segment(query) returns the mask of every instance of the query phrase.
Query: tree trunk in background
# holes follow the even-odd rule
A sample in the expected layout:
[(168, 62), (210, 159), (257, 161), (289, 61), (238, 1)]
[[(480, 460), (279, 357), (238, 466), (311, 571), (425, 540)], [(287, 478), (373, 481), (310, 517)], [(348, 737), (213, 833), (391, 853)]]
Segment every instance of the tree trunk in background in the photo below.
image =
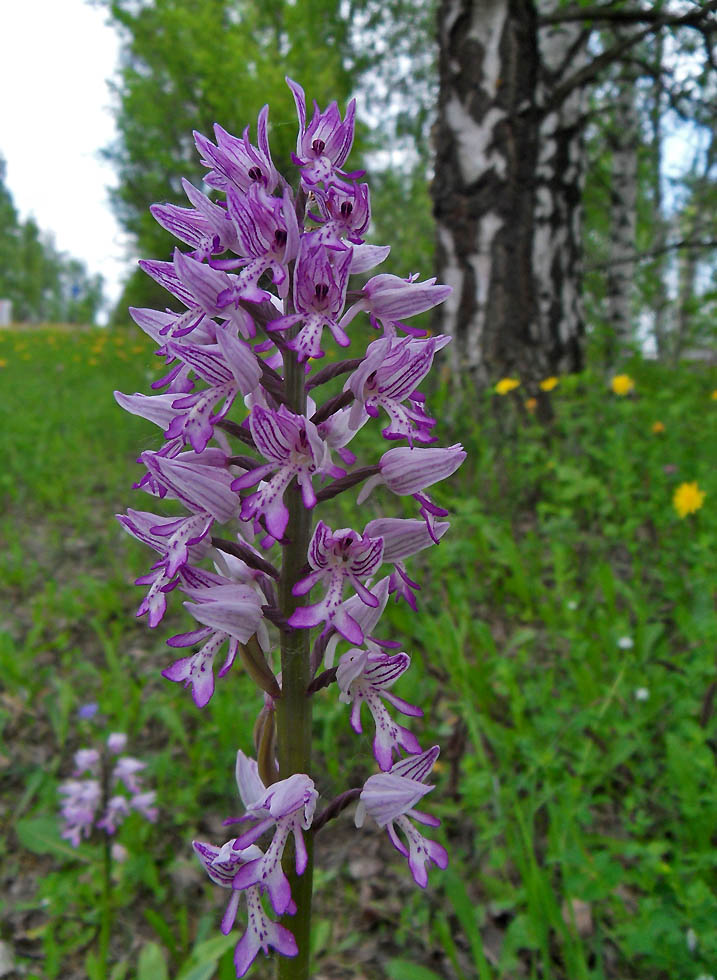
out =
[[(616, 81), (617, 88), (614, 109), (615, 120), (612, 153), (610, 204), (610, 246), (608, 259), (607, 290), (608, 320), (612, 328), (611, 359), (615, 360), (634, 342), (633, 305), (635, 269), (637, 206), (637, 164), (638, 120), (635, 102), (635, 80), (629, 68), (623, 67)], [(621, 32), (615, 31), (618, 38)]]
[(453, 286), (453, 294), (438, 311), (438, 329), (453, 336), (453, 363), (456, 374), (482, 385), (514, 373), (526, 381), (580, 368), (583, 322), (580, 298), (581, 111), (571, 96), (544, 112), (556, 80), (567, 65), (573, 29), (551, 29), (549, 36), (538, 38), (535, 6), (532, 0), (441, 0), (438, 13), (440, 82), (433, 191), (439, 278)]
[(651, 304), (654, 310), (653, 329), (657, 357), (664, 358), (668, 351), (668, 318), (670, 302), (666, 286), (667, 252), (663, 251), (667, 242), (668, 225), (665, 219), (662, 185), (663, 171), (663, 143), (662, 120), (664, 87), (662, 75), (664, 50), (664, 39), (661, 33), (654, 39), (655, 49), (655, 73), (650, 111), (650, 124), (652, 140), (651, 153), (651, 193), (655, 231), (653, 237), (652, 248), (659, 253), (650, 266), (650, 271), (654, 284)]
[[(547, 350), (549, 373), (561, 373), (579, 370), (582, 366), (582, 342), (585, 330), (582, 291), (582, 206), (585, 172), (584, 128), (587, 110), (587, 96), (584, 88), (574, 88), (555, 106), (550, 106), (551, 94), (567, 73), (575, 73), (587, 63), (587, 38), (579, 24), (566, 24), (542, 28), (539, 33), (540, 72), (538, 97), (539, 105), (548, 107), (541, 119), (536, 177), (536, 196), (534, 214), (533, 265), (539, 317), (541, 343)], [(544, 0), (540, 7), (541, 13), (551, 13), (559, 7), (558, 0)]]

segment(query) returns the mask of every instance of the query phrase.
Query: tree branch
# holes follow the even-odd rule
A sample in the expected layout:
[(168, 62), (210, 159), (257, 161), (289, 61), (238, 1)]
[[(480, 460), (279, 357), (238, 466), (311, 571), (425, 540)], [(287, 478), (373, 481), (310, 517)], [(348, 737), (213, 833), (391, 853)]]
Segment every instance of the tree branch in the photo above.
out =
[(645, 261), (671, 251), (682, 249), (703, 250), (717, 248), (717, 240), (694, 241), (690, 240), (681, 240), (677, 242), (668, 243), (659, 248), (644, 252), (635, 252), (628, 256), (615, 260), (606, 261), (587, 266), (583, 272), (587, 273), (604, 270), (618, 265), (629, 264), (635, 262)]
[[(599, 54), (589, 63), (554, 88), (547, 104), (541, 107), (543, 114), (552, 111), (576, 88), (582, 87), (595, 79), (603, 69), (617, 60), (646, 37), (664, 28), (690, 27), (701, 32), (709, 48), (708, 34), (711, 30), (717, 31), (717, 18), (710, 17), (717, 9), (717, 0), (708, 0), (701, 8), (680, 16), (649, 9), (628, 11), (623, 9), (612, 9), (601, 6), (565, 10), (540, 18), (538, 26), (546, 26), (573, 21), (601, 21), (609, 23), (629, 23), (647, 25)], [(715, 64), (710, 50), (709, 64)]]

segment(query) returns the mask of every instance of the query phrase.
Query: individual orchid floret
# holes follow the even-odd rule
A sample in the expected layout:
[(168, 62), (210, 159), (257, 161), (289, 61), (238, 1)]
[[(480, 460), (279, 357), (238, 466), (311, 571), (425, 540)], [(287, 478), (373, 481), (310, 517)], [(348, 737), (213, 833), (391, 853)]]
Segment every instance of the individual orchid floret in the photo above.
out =
[(435, 277), (420, 283), (413, 277), (402, 279), (394, 275), (380, 274), (370, 279), (362, 289), (361, 299), (350, 307), (341, 320), (341, 326), (345, 327), (360, 311), (368, 311), (372, 324), (382, 326), (387, 336), (394, 336), (397, 326), (409, 333), (421, 336), (426, 332), (405, 326), (401, 321), (405, 318), (414, 316), (429, 310), (443, 302), (451, 292), (451, 286), (436, 285)]
[[(217, 344), (210, 346), (187, 345), (176, 343), (167, 344), (167, 349), (181, 361), (190, 366), (196, 375), (209, 384), (209, 388), (175, 397), (171, 404), (173, 416), (165, 432), (165, 437), (170, 440), (180, 438), (183, 443), (189, 442), (196, 453), (202, 453), (213, 436), (215, 423), (226, 416), (237, 394), (249, 395), (256, 389), (262, 376), (258, 360), (247, 344), (222, 329), (217, 332)], [(222, 409), (213, 411), (223, 401)], [(154, 396), (159, 399), (168, 396)]]
[(286, 80), (294, 96), (300, 128), (298, 133), (296, 154), (292, 154), (292, 159), (301, 169), (302, 181), (310, 190), (318, 183), (328, 184), (337, 170), (340, 174), (340, 168), (347, 158), (353, 142), (356, 102), (353, 98), (347, 106), (346, 117), (342, 122), (336, 101), (332, 102), (325, 111), (321, 112), (315, 100), (312, 118), (307, 127), (306, 120), (306, 101), (303, 88), (288, 78)]
[[(167, 459), (147, 450), (140, 458), (158, 485), (196, 514), (208, 515), (223, 523), (235, 516), (238, 508), (238, 499), (231, 489), (232, 475), (224, 466), (213, 464), (214, 455), (206, 453), (201, 455), (190, 453), (181, 455), (172, 459)], [(219, 454), (224, 463), (224, 454)]]
[(338, 251), (325, 247), (312, 233), (302, 236), (295, 272), (293, 298), (297, 313), (277, 318), (269, 323), (268, 330), (285, 330), (299, 323), (304, 324), (297, 336), (288, 342), (287, 346), (297, 353), (299, 361), (324, 357), (324, 352), (321, 348), (321, 338), (324, 327), (328, 327), (339, 346), (349, 346), (350, 339), (337, 321), (345, 303), (346, 291), (352, 258), (352, 250), (348, 248)]
[(224, 644), (229, 644), (226, 659), (218, 674), (220, 678), (226, 675), (233, 665), (241, 644), (245, 644), (256, 634), (262, 631), (261, 595), (252, 587), (233, 584), (216, 584), (209, 588), (184, 590), (196, 602), (184, 602), (185, 608), (201, 623), (203, 628), (174, 636), (167, 641), (169, 646), (181, 648), (203, 643), (200, 649), (189, 656), (181, 658), (162, 671), (162, 675), (169, 680), (192, 686), (192, 695), (196, 705), (201, 708), (205, 707), (214, 693), (213, 663), (217, 654)]
[(228, 935), (234, 923), (241, 893), (246, 897), (248, 916), (247, 929), (235, 948), (234, 961), (237, 977), (244, 977), (260, 949), (267, 955), (270, 946), (286, 957), (297, 956), (298, 950), (294, 937), (289, 930), (269, 918), (262, 905), (259, 885), (254, 885), (242, 890), (236, 887), (235, 881), (238, 871), (246, 864), (263, 856), (261, 850), (253, 845), (239, 850), (235, 849), (236, 838), (227, 841), (221, 848), (199, 841), (194, 841), (192, 845), (197, 857), (212, 881), (221, 887), (232, 889), (230, 901), (222, 921), (221, 931)]
[(373, 746), (375, 757), (381, 769), (387, 772), (391, 767), (394, 753), (399, 754), (401, 749), (408, 753), (420, 753), (420, 746), (415, 736), (407, 729), (397, 724), (390, 716), (382, 700), (388, 701), (403, 714), (420, 718), (423, 713), (421, 709), (411, 705), (388, 690), (393, 684), (410, 666), (410, 657), (404, 653), (395, 654), (373, 653), (355, 648), (350, 650), (341, 657), (338, 667), (336, 677), (341, 692), (340, 701), (352, 705), (351, 724), (356, 733), (362, 733), (360, 715), (362, 703), (366, 703), (374, 719), (376, 731)]
[[(175, 318), (168, 331), (175, 339), (195, 330), (209, 316), (226, 320), (246, 338), (254, 337), (255, 329), (252, 319), (242, 310), (230, 307), (226, 309), (227, 304), (219, 302), (218, 296), (237, 295), (237, 278), (183, 253), (175, 248), (172, 262), (149, 260), (140, 260), (139, 266), (160, 285), (167, 290), (187, 307), (187, 313)], [(240, 298), (255, 301), (269, 298), (270, 294), (258, 289), (254, 283), (248, 283)]]
[(243, 196), (230, 188), (227, 193), (228, 212), (237, 230), (238, 250), (242, 258), (216, 261), (211, 264), (222, 268), (243, 267), (239, 275), (233, 278), (231, 285), (217, 295), (217, 302), (221, 309), (232, 304), (238, 305), (241, 300), (256, 302), (272, 299), (272, 294), (258, 287), (258, 281), (265, 272), (271, 271), (279, 296), (285, 298), (288, 293), (289, 284), (287, 264), (295, 258), (299, 244), (299, 229), (292, 199), (288, 190), (279, 198), (271, 196), (260, 186), (256, 186)]
[(113, 754), (118, 754), (124, 751), (127, 743), (127, 737), (125, 733), (119, 732), (113, 732), (108, 737), (106, 743), (108, 750)]
[(211, 169), (204, 179), (208, 185), (224, 191), (233, 186), (244, 193), (257, 184), (271, 194), (279, 181), (279, 175), (272, 161), (267, 132), (269, 106), (265, 105), (259, 113), (257, 125), (258, 148), (249, 142), (249, 127), (247, 126), (241, 139), (230, 134), (217, 124), (213, 127), (217, 146), (199, 132), (194, 133), (195, 142), (202, 157), (202, 164)]
[(184, 178), (181, 183), (189, 200), (194, 205), (193, 209), (182, 208), (169, 204), (158, 204), (150, 206), (150, 211), (159, 224), (180, 240), (193, 246), (193, 252), (188, 254), (199, 260), (208, 259), (229, 249), (236, 250), (237, 242), (236, 230), (225, 209), (214, 203)]
[(150, 211), (157, 222), (175, 237), (192, 246), (191, 256), (200, 260), (209, 258), (213, 255), (221, 254), (228, 246), (222, 242), (212, 223), (200, 213), (194, 209), (189, 209), (170, 204), (155, 204), (150, 207)]
[[(391, 841), (398, 851), (407, 858), (414, 879), (419, 886), (425, 887), (427, 883), (426, 864), (430, 861), (443, 870), (448, 865), (448, 854), (441, 845), (424, 837), (410, 821), (409, 817), (424, 825), (435, 827), (441, 823), (438, 819), (418, 811), (413, 807), (434, 787), (424, 783), (439, 754), (439, 747), (435, 746), (421, 754), (408, 757), (394, 764), (389, 771), (371, 776), (365, 783), (361, 793), (355, 819), (356, 825), (361, 826), (367, 813), (382, 827), (386, 828)], [(408, 849), (399, 838), (396, 827), (402, 831), (408, 842)]]
[(309, 546), (308, 559), (312, 572), (293, 587), (293, 594), (297, 596), (304, 595), (320, 582), (326, 582), (326, 592), (323, 599), (318, 603), (296, 609), (289, 619), (289, 626), (308, 628), (324, 623), (326, 627), (333, 625), (350, 643), (363, 643), (363, 632), (359, 624), (350, 614), (342, 603), (344, 585), (350, 584), (362, 602), (369, 606), (376, 607), (380, 601), (362, 582), (378, 568), (382, 560), (384, 540), (379, 537), (373, 538), (366, 534), (360, 535), (352, 529), (343, 528), (333, 532), (323, 521), (319, 521)]
[(362, 503), (377, 485), (384, 484), (394, 493), (401, 495), (414, 495), (435, 483), (452, 475), (464, 461), (466, 454), (460, 443), (447, 448), (415, 448), (401, 447), (390, 450), (383, 455), (379, 464), (380, 472), (366, 481), (357, 498), (358, 503)]
[(363, 235), (367, 232), (371, 218), (369, 189), (367, 184), (334, 180), (325, 191), (314, 187), (314, 195), (320, 206), (321, 215), (311, 214), (312, 219), (322, 224), (315, 233), (317, 240), (330, 247), (342, 247), (344, 238), (356, 246), (364, 243)]
[(193, 699), (198, 708), (204, 708), (213, 695), (215, 687), (213, 665), (215, 657), (224, 644), (228, 641), (228, 651), (223, 665), (217, 674), (220, 678), (226, 675), (236, 659), (239, 641), (229, 636), (226, 632), (206, 627), (172, 637), (166, 642), (171, 646), (180, 648), (202, 643), (201, 649), (189, 656), (178, 659), (162, 671), (162, 676), (171, 681), (182, 683), (185, 687), (191, 684)]
[(100, 829), (105, 830), (108, 835), (113, 835), (116, 831), (118, 827), (124, 820), (130, 811), (129, 803), (126, 797), (118, 794), (110, 798), (102, 818), (97, 822), (96, 826)]
[(249, 426), (256, 447), (269, 462), (250, 470), (232, 483), (232, 490), (245, 489), (272, 476), (259, 490), (242, 501), (241, 520), (249, 520), (259, 515), (263, 515), (267, 531), (277, 540), (283, 537), (289, 518), (288, 510), (283, 501), (283, 493), (295, 476), (301, 490), (304, 506), (311, 509), (317, 501), (312, 484), (313, 475), (324, 473), (343, 475), (343, 471), (332, 465), (327, 444), (320, 437), (315, 425), (304, 417), (291, 412), (283, 405), (276, 412), (254, 404), (249, 419)]
[(126, 515), (117, 515), (118, 520), (125, 530), (160, 553), (162, 557), (153, 567), (151, 573), (136, 580), (136, 584), (149, 585), (149, 590), (137, 612), (138, 617), (147, 613), (150, 627), (154, 628), (161, 620), (166, 610), (166, 593), (174, 589), (179, 583), (178, 577), (190, 560), (196, 561), (206, 554), (210, 546), (209, 533), (214, 519), (208, 514), (195, 514), (185, 518), (167, 518), (150, 513), (129, 509)]
[(59, 785), (59, 792), (64, 798), (61, 805), (60, 814), (64, 822), (61, 837), (69, 841), (73, 847), (79, 846), (81, 839), (90, 837), (98, 808), (100, 807), (102, 794), (99, 782), (95, 779), (88, 780), (68, 780)]
[(78, 775), (87, 772), (94, 776), (98, 775), (100, 763), (100, 752), (95, 749), (81, 749), (76, 752), (74, 757), (75, 767), (75, 774)]
[(129, 802), (132, 809), (139, 813), (147, 820), (152, 823), (156, 822), (159, 814), (158, 808), (154, 804), (156, 800), (156, 791), (146, 791), (137, 793), (131, 797)]
[(370, 344), (362, 364), (347, 380), (343, 390), (352, 392), (354, 396), (349, 423), (353, 428), (359, 428), (364, 412), (375, 418), (381, 408), (389, 415), (390, 424), (381, 431), (386, 439), (406, 438), (410, 441), (425, 442), (435, 441), (430, 431), (436, 421), (425, 414), (423, 405), (424, 397), (415, 390), (432, 366), (434, 354), (451, 340), (446, 336), (433, 337), (426, 340), (401, 339), (388, 336)]
[[(294, 835), (296, 873), (301, 876), (306, 868), (308, 857), (302, 831), (308, 830), (311, 825), (318, 795), (312, 780), (306, 774), (295, 774), (266, 788), (259, 797), (246, 804), (247, 813), (241, 820), (259, 818), (252, 828), (237, 838), (234, 845), (235, 849), (246, 848), (273, 827), (274, 835), (271, 844), (262, 856), (242, 867), (234, 878), (234, 887), (243, 888), (257, 884), (267, 889), (276, 914), (284, 914), (292, 905), (289, 883), (282, 869), (281, 860), (290, 833)], [(257, 790), (258, 773), (242, 753), (237, 754), (237, 782), (246, 789), (247, 780), (251, 780), (251, 793)]]
[(383, 562), (395, 565), (389, 579), (389, 594), (396, 596), (396, 602), (402, 597), (415, 612), (416, 608), (414, 591), (421, 588), (407, 574), (403, 560), (432, 545), (437, 544), (450, 526), (449, 521), (442, 522), (434, 520), (430, 526), (424, 521), (393, 518), (380, 518), (366, 524), (365, 532), (374, 537), (379, 536), (384, 539), (384, 549)]
[(145, 763), (131, 756), (123, 756), (118, 759), (112, 773), (112, 781), (114, 784), (122, 782), (131, 793), (140, 793), (142, 790), (141, 781), (138, 774), (147, 767)]

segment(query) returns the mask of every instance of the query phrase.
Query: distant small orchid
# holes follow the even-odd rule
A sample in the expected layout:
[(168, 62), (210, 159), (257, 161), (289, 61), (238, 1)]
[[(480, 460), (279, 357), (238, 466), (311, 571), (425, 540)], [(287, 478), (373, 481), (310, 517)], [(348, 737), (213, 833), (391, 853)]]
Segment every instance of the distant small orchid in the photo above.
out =
[[(145, 791), (139, 774), (147, 765), (134, 757), (118, 755), (125, 749), (127, 739), (125, 733), (113, 732), (107, 739), (103, 749), (80, 749), (75, 754), (74, 777), (60, 784), (62, 828), (61, 836), (75, 847), (79, 847), (81, 840), (90, 838), (94, 829), (103, 830), (111, 836), (133, 809), (151, 822), (156, 822), (158, 811), (155, 804), (156, 795), (154, 791)], [(118, 756), (113, 763), (111, 756)]]

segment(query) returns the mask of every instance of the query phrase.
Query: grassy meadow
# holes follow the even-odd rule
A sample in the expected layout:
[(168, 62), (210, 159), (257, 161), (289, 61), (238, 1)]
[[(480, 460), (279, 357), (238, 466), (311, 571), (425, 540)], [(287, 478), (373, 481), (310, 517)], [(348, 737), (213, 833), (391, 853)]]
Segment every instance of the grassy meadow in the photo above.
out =
[[(541, 424), (521, 387), (455, 409), (446, 376), (428, 397), (441, 445), (463, 441), (469, 459), (435, 495), (452, 512), (451, 529), (438, 548), (416, 556), (408, 570), (422, 585), (417, 612), (390, 603), (379, 636), (399, 640), (415, 665), (397, 684), (398, 695), (425, 708), (425, 719), (411, 726), (423, 746), (442, 745), (430, 810), (443, 820), (437, 835), (452, 856), (447, 872), (432, 869), (426, 893), (415, 887), (405, 863), (375, 826), (356, 831), (350, 809), (316, 837), (315, 980), (693, 980), (717, 972), (716, 576), (717, 510), (717, 378), (692, 365), (673, 368), (636, 360), (620, 367), (635, 381), (632, 393), (620, 397), (598, 371), (562, 379), (544, 398), (553, 419)], [(201, 712), (186, 691), (159, 676), (176, 655), (165, 646), (167, 636), (192, 628), (177, 595), (156, 632), (134, 617), (143, 591), (132, 583), (155, 559), (122, 531), (112, 515), (129, 507), (152, 509), (150, 499), (130, 486), (141, 474), (135, 457), (161, 440), (157, 428), (118, 409), (111, 391), (148, 391), (161, 366), (141, 333), (57, 329), (0, 330), (0, 781), (0, 943), (22, 978), (45, 980), (103, 977), (96, 953), (102, 879), (102, 846), (91, 842), (74, 849), (59, 837), (58, 784), (71, 775), (73, 752), (117, 730), (129, 734), (128, 752), (148, 761), (146, 784), (157, 789), (161, 817), (153, 826), (133, 813), (117, 833), (128, 857), (113, 867), (115, 919), (110, 948), (111, 980), (232, 980), (234, 934), (218, 932), (226, 893), (211, 884), (191, 853), (192, 838), (224, 842), (223, 819), (241, 811), (233, 775), (236, 749), (252, 754), (251, 730), (259, 706), (253, 686), (236, 665)], [(323, 800), (364, 781), (373, 769), (369, 723), (362, 741), (349, 728), (348, 711), (331, 687), (315, 696), (316, 780)], [(695, 481), (706, 496), (700, 510), (681, 519), (672, 503), (678, 485)], [(358, 527), (351, 493), (338, 497), (321, 516)], [(374, 492), (363, 507), (365, 518), (398, 513), (399, 498)], [(250, 976), (268, 980), (273, 966), (260, 956)], [(91, 701), (99, 706), (93, 719), (81, 720), (77, 711)], [(374, 436), (362, 432), (358, 441), (375, 454)]]

